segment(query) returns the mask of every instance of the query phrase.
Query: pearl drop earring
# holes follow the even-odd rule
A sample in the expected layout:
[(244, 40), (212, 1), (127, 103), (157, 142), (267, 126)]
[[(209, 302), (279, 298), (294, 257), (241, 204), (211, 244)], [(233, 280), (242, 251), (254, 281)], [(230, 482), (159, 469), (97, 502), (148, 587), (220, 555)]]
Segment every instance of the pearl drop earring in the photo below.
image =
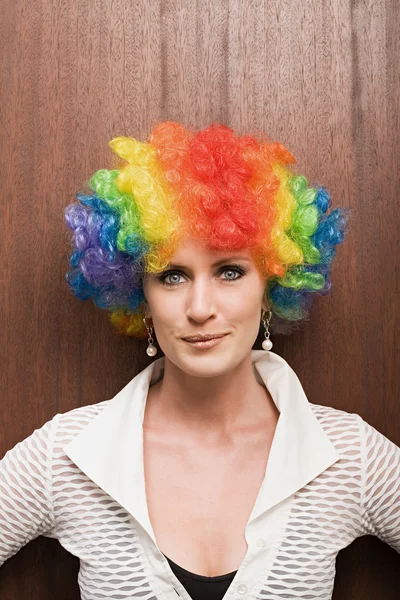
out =
[(262, 343), (262, 348), (267, 351), (272, 350), (270, 349), (274, 346), (272, 342), (269, 338), (270, 334), (268, 327), (272, 316), (272, 312), (268, 310), (268, 319), (265, 319), (265, 315), (266, 313), (264, 310), (262, 317), (262, 321), (264, 325), (265, 329), (264, 335), (265, 339)]
[(143, 321), (144, 323), (148, 332), (148, 346), (146, 350), (146, 353), (151, 357), (156, 355), (158, 351), (156, 347), (153, 344), (154, 341), (152, 335), (153, 329), (152, 327), (147, 325), (146, 318), (144, 316)]

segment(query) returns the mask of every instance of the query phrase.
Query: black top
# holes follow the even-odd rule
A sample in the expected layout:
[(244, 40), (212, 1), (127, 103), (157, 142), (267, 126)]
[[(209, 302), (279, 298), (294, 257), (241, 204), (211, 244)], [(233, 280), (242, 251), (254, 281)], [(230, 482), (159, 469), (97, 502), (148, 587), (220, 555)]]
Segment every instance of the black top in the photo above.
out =
[(234, 571), (230, 573), (212, 577), (204, 576), (192, 573), (183, 568), (175, 563), (164, 554), (171, 568), (171, 569), (193, 600), (221, 600), (225, 594), (237, 571)]

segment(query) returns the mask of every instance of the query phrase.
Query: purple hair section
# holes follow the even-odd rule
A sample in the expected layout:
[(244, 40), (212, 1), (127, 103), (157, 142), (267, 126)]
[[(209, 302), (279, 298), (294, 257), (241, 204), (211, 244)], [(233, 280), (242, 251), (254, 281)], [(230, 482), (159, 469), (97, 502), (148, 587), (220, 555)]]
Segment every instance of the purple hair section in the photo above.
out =
[(74, 295), (83, 300), (92, 298), (97, 307), (113, 311), (118, 310), (136, 310), (144, 300), (143, 287), (143, 267), (141, 258), (146, 250), (146, 245), (135, 246), (136, 251), (135, 255), (117, 250), (117, 236), (120, 226), (119, 212), (109, 207), (100, 197), (77, 194), (80, 203), (72, 203), (64, 210), (64, 218), (67, 225), (73, 232), (72, 241), (74, 249), (70, 259), (71, 268), (66, 275), (66, 279)]

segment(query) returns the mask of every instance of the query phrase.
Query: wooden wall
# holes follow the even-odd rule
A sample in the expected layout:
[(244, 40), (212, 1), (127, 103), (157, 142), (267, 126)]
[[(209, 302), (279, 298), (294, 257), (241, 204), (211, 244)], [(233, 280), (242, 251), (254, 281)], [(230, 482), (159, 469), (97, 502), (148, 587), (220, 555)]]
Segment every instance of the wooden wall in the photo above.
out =
[[(299, 172), (329, 188), (334, 206), (351, 206), (351, 234), (339, 251), (332, 271), (333, 289), (330, 297), (316, 299), (308, 326), (286, 338), (274, 337), (274, 351), (285, 357), (299, 375), (310, 401), (357, 413), (400, 446), (399, 370), (398, 366), (399, 272), (400, 45), (398, 0), (69, 0), (3, 0), (0, 28), (1, 60), (1, 266), (1, 359), (0, 456), (57, 413), (112, 397), (146, 364), (145, 343), (116, 337), (104, 312), (71, 296), (64, 278), (70, 246), (62, 212), (84, 180), (97, 169), (110, 166), (112, 154), (106, 143), (118, 134), (146, 138), (155, 120), (176, 120), (197, 128), (218, 120), (242, 133), (262, 131), (286, 144), (298, 159)], [(0, 597), (4, 600), (78, 599), (78, 561), (54, 540), (40, 538), (27, 545), (0, 569)], [(334, 600), (397, 599), (400, 582), (399, 555), (375, 538), (363, 537), (338, 554)]]

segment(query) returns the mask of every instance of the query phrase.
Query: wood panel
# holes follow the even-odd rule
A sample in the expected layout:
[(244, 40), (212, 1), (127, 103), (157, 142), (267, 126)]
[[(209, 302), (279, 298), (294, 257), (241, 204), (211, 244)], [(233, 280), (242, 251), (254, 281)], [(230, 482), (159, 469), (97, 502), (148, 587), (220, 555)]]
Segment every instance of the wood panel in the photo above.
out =
[[(340, 249), (332, 271), (333, 289), (330, 298), (317, 298), (308, 325), (288, 338), (274, 338), (274, 350), (284, 356), (297, 372), (311, 401), (357, 413), (400, 446), (398, 351), (398, 293), (399, 223), (400, 89), (399, 0), (162, 0), (34, 1), (4, 0), (0, 27), (2, 95), (0, 160), (2, 169), (1, 220), (1, 365), (0, 456), (58, 412), (110, 398), (148, 363), (144, 343), (116, 337), (104, 312), (71, 296), (64, 280), (69, 249), (62, 213), (84, 180), (98, 168), (111, 166), (112, 154), (106, 143), (117, 134), (146, 138), (154, 122), (169, 119), (200, 128), (217, 119), (243, 133), (263, 132), (287, 145), (298, 159), (298, 170), (330, 190), (334, 206), (351, 206), (351, 234)], [(41, 538), (31, 542), (1, 568), (0, 597), (5, 600), (30, 599), (79, 598), (77, 583), (78, 561), (53, 540)], [(398, 554), (374, 538), (361, 538), (338, 555), (335, 600), (397, 599), (400, 580)]]

